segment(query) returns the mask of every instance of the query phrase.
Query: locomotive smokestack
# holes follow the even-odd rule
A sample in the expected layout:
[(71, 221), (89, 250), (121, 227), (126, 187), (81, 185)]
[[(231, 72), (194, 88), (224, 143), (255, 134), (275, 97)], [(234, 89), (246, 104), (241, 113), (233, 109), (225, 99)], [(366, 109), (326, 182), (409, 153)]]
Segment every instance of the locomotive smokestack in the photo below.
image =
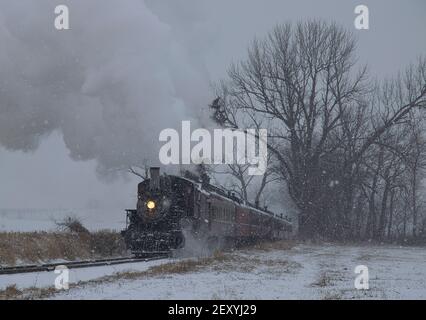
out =
[(159, 189), (160, 185), (160, 168), (158, 167), (151, 167), (150, 170), (150, 186), (151, 190), (158, 189)]

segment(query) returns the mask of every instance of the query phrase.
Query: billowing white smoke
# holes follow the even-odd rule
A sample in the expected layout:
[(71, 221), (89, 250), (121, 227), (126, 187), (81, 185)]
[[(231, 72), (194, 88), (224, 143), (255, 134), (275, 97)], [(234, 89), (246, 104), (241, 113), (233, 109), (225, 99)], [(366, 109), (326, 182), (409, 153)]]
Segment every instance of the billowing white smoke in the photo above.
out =
[[(194, 29), (191, 23), (197, 23), (195, 12), (191, 13), (178, 25), (174, 23), (172, 12), (165, 12), (163, 18), (159, 13), (165, 10), (154, 1), (130, 0), (111, 1), (103, 0), (78, 1), (26, 0), (13, 1), (0, 0), (0, 145), (8, 149), (28, 151), (36, 149), (42, 138), (55, 130), (60, 131), (72, 158), (76, 160), (96, 159), (102, 171), (139, 163), (145, 159), (153, 163), (158, 159), (158, 134), (163, 128), (180, 126), (180, 120), (197, 118), (198, 111), (208, 103), (208, 77), (202, 62), (194, 48), (196, 44), (202, 46), (203, 39), (192, 36), (186, 32)], [(70, 22), (71, 30), (59, 31), (54, 28), (54, 8), (59, 4), (67, 4), (70, 10)], [(183, 11), (176, 14), (188, 14)], [(177, 5), (169, 4), (177, 9)]]

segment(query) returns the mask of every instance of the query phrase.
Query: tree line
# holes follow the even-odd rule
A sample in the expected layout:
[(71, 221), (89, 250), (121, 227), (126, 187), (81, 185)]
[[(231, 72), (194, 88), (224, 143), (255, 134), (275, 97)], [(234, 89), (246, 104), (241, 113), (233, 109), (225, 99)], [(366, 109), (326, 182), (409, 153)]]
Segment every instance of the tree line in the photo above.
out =
[[(214, 86), (217, 97), (210, 106), (213, 120), (220, 126), (233, 129), (268, 128), (268, 171), (260, 181), (255, 203), (269, 181), (286, 185), (288, 193), (298, 210), (299, 235), (304, 238), (325, 237), (331, 239), (398, 239), (426, 237), (426, 204), (423, 199), (424, 189), (422, 182), (426, 169), (425, 110), (426, 104), (426, 58), (421, 57), (390, 79), (376, 79), (370, 75), (367, 67), (358, 63), (356, 53), (356, 40), (353, 34), (336, 24), (319, 21), (309, 21), (296, 24), (279, 25), (264, 38), (254, 40), (249, 47), (247, 58), (230, 66), (226, 77)], [(248, 182), (243, 166), (231, 165), (228, 171), (234, 178), (247, 201)]]

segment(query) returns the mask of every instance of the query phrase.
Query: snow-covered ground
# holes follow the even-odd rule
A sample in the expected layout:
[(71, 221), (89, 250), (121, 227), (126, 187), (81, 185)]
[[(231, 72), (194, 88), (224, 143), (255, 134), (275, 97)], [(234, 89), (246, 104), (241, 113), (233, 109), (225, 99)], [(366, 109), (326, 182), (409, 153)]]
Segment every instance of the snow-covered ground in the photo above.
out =
[[(115, 265), (85, 268), (71, 269), (69, 271), (69, 283), (72, 284), (94, 280), (102, 277), (124, 272), (139, 272), (144, 271), (153, 266), (171, 262), (171, 259), (162, 259), (160, 260), (156, 260), (150, 261)], [(8, 275), (0, 275), (0, 291), (5, 289), (9, 286), (15, 285), (17, 289), (23, 290), (29, 288), (45, 288), (54, 286), (55, 279), (58, 275), (53, 272), (39, 272)]]
[[(361, 246), (307, 245), (301, 244), (289, 250), (272, 250), (268, 251), (254, 250), (238, 251), (230, 254), (226, 260), (219, 260), (189, 272), (175, 273), (166, 272), (153, 275), (145, 275), (129, 280), (117, 278), (109, 281), (82, 283), (68, 291), (59, 292), (49, 298), (56, 299), (426, 299), (426, 248), (379, 246)], [(355, 274), (354, 270), (357, 265), (367, 265), (369, 272), (369, 290), (358, 290), (354, 288)], [(120, 266), (129, 272), (142, 266)], [(21, 276), (14, 276), (18, 283)], [(105, 275), (99, 271), (99, 276)], [(89, 272), (76, 270), (75, 272)]]
[(0, 231), (30, 232), (33, 231), (48, 231), (55, 230), (56, 226), (55, 221), (60, 221), (69, 216), (79, 218), (86, 227), (91, 230), (107, 229), (116, 230), (121, 230), (125, 228), (126, 218), (125, 211), (121, 209), (0, 209)]

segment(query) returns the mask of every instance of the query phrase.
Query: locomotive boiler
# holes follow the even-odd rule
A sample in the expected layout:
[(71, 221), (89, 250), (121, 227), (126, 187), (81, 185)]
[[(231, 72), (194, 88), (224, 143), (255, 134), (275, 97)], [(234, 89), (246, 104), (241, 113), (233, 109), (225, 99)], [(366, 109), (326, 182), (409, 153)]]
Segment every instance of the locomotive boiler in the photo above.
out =
[(160, 174), (160, 168), (150, 168), (150, 178), (138, 184), (138, 197), (136, 209), (126, 210), (127, 214), (126, 228), (122, 233), (126, 244), (133, 254), (138, 255), (157, 252), (167, 252), (184, 247), (186, 238), (190, 236), (197, 241), (202, 241), (208, 246), (213, 248), (219, 245), (236, 245), (244, 243), (252, 243), (264, 240), (277, 240), (289, 238), (293, 229), (290, 222), (281, 216), (242, 201), (231, 193), (207, 183), (193, 179), (172, 175)]

